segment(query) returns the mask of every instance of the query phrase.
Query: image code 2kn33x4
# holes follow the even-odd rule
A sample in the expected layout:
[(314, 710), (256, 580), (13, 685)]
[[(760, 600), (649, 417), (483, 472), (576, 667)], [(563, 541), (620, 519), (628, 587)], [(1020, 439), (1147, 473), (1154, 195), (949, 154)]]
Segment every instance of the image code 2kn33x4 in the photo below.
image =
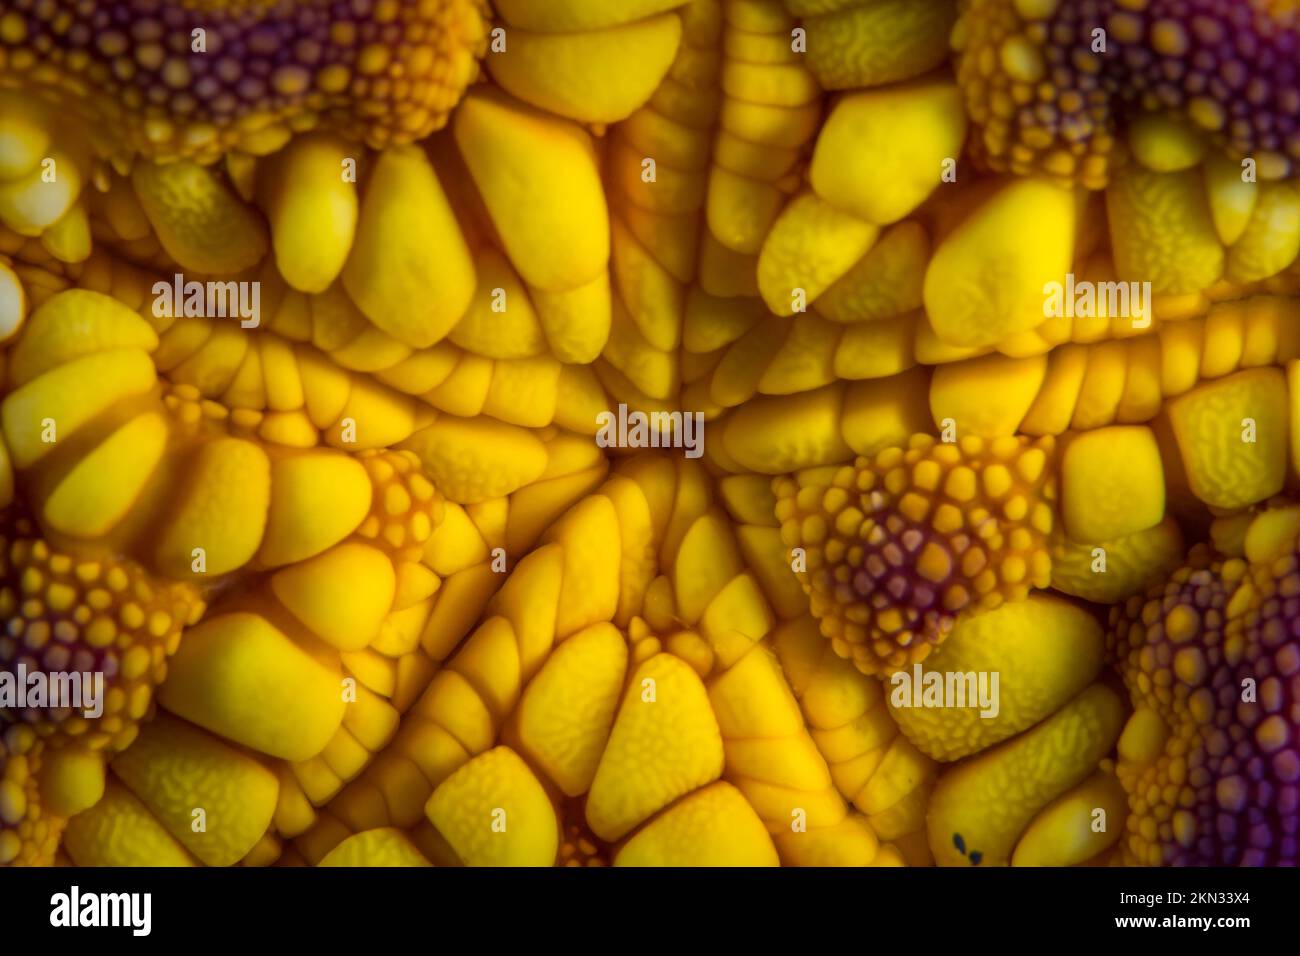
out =
[(1300, 4), (1276, 0), (0, 0), (0, 865), (42, 867), (1053, 867), (1282, 866), (1300, 862)]

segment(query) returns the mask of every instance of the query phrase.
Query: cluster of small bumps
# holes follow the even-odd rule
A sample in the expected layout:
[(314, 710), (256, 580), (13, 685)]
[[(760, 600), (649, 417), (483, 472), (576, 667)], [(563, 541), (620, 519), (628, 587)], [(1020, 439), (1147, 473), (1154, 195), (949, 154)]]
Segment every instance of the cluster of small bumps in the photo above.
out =
[(1293, 552), (1269, 562), (1250, 564), (1239, 558), (1215, 561), (1205, 548), (1196, 548), (1186, 564), (1164, 584), (1112, 610), (1111, 649), (1134, 702), (1158, 715), (1168, 734), (1156, 759), (1133, 766), (1120, 762), (1118, 769), (1129, 795), (1130, 811), (1125, 847), (1128, 858), (1141, 865), (1295, 865), (1300, 855), (1300, 748), (1294, 728), (1300, 724), (1300, 554)]
[[(1296, 9), (1289, 4), (1228, 0), (1018, 0), (969, 0), (954, 32), (958, 77), (971, 118), (983, 127), (972, 148), (993, 169), (1023, 174), (1039, 171), (1102, 188), (1113, 162), (1117, 134), (1129, 111), (1177, 111), (1194, 125), (1218, 137), (1235, 157), (1254, 156), (1265, 178), (1288, 176), (1300, 160), (1300, 93), (1296, 92), (1300, 44)], [(1105, 50), (1101, 50), (1097, 30), (1104, 30)]]
[(588, 867), (599, 868), (609, 866), (608, 848), (587, 827), (581, 813), (572, 813), (559, 847), (557, 865), (565, 867)]
[(424, 474), (419, 458), (413, 452), (401, 450), (367, 450), (358, 456), (366, 469), (374, 488), (370, 512), (355, 533), (392, 550), (397, 556), (409, 560), (417, 560), (433, 531), (442, 521), (445, 509), (444, 499)]
[(0, 732), (0, 865), (38, 865), (53, 858), (62, 832), (62, 821), (48, 812), (42, 805), (39, 790), (42, 751), (45, 745), (28, 725), (14, 724)]
[(1051, 577), (1047, 541), (1052, 529), (1055, 480), (1050, 467), (1053, 440), (1009, 436), (992, 440), (969, 435), (954, 443), (939, 442), (929, 435), (916, 435), (906, 449), (893, 447), (835, 470), (828, 481), (819, 476), (777, 479), (774, 488), (784, 544), (805, 550), (806, 573), (801, 575), (815, 617), (838, 653), (867, 674), (886, 673), (924, 659), (949, 632), (958, 613), (967, 608), (997, 606), (1005, 600), (1022, 600), (1032, 587), (1046, 587)]
[(53, 747), (73, 742), (93, 750), (123, 750), (134, 738), (139, 722), (151, 711), (154, 689), (166, 678), (167, 660), (179, 646), (183, 628), (198, 621), (206, 606), (189, 584), (160, 583), (128, 559), (99, 560), (80, 558), (50, 546), (26, 517), (10, 517), (0, 536), (0, 617), (7, 622), (0, 636), (0, 669), (16, 674), (21, 665), (28, 673), (99, 672), (104, 676), (102, 717), (92, 720), (68, 708), (26, 707), (14, 711)]
[[(163, 158), (185, 156), (212, 160), (234, 146), (261, 152), (256, 136), (263, 135), (269, 149), (279, 148), (290, 133), (279, 122), (304, 130), (319, 123), (377, 147), (418, 138), (441, 126), (474, 75), (486, 35), (482, 0), (336, 0), (326, 3), (295, 3), (287, 0), (242, 4), (50, 0), (14, 0), (0, 20), (0, 70), (34, 73), (33, 85), (44, 86), (53, 97), (74, 105), (95, 93), (96, 107), (124, 124), (130, 148)], [(195, 30), (203, 29), (203, 50), (196, 50)]]

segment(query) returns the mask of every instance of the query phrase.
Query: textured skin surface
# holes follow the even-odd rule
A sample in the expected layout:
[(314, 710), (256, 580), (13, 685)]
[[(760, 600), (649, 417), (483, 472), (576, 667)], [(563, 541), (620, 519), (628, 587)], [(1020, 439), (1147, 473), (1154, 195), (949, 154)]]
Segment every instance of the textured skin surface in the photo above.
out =
[(94, 560), (76, 561), (71, 554), (53, 550), (35, 535), (31, 521), (18, 517), (3, 534), (5, 585), (0, 591), (0, 606), (8, 622), (0, 651), (5, 670), (103, 672), (107, 688), (103, 716), (92, 721), (60, 707), (26, 708), (22, 716), (51, 747), (75, 744), (94, 750), (121, 750), (134, 738), (136, 723), (151, 711), (153, 692), (167, 674), (167, 659), (180, 645), (182, 627), (197, 620), (205, 608), (193, 589), (183, 585), (161, 585), (136, 564), (116, 562), (109, 566)]
[[(473, 0), (447, 2), (330, 4), (275, 2), (227, 6), (165, 5), (146, 0), (90, 4), (14, 5), (6, 10), (4, 37), (9, 71), (22, 75), (43, 61), (52, 68), (53, 79), (38, 81), (55, 102), (75, 104), (97, 119), (108, 111), (123, 149), (168, 157), (191, 154), (210, 159), (233, 147), (249, 147), (253, 133), (266, 143), (281, 145), (291, 129), (322, 122), (343, 128), (377, 146), (422, 136), (440, 125), (474, 73), (484, 39), (483, 8)], [(204, 29), (204, 50), (197, 50), (194, 29)]]
[[(930, 841), (939, 862), (957, 862), (964, 854), (972, 863), (1007, 864), (1012, 846), (1036, 811), (1083, 780), (1100, 756), (1109, 749), (1121, 729), (1122, 704), (1117, 694), (1098, 683), (1081, 693), (1059, 711), (1026, 734), (947, 773), (936, 787), (930, 806), (929, 825)], [(957, 838), (968, 847), (963, 853)]]
[[(706, 692), (687, 665), (670, 657), (654, 657), (634, 672), (628, 693), (611, 730), (606, 750), (593, 780), (588, 806), (588, 818), (596, 834), (612, 841), (626, 834), (631, 828), (678, 797), (714, 779), (721, 772), (723, 761), (722, 738), (711, 722)], [(655, 700), (648, 699), (649, 688), (654, 688)], [(662, 774), (660, 768), (672, 768), (672, 773)]]
[[(1289, 174), (1300, 157), (1293, 106), (1297, 21), (1294, 6), (1257, 1), (1206, 0), (1190, 3), (1175, 0), (1085, 0), (1078, 2), (968, 0), (955, 33), (961, 54), (958, 72), (968, 92), (967, 106), (975, 120), (987, 125), (980, 146), (994, 167), (1020, 173), (1036, 167), (1097, 186), (1105, 182), (1110, 151), (1125, 113), (1159, 108), (1178, 112), (1197, 127), (1216, 134), (1234, 157), (1262, 155), (1278, 176)], [(1044, 80), (1047, 95), (1032, 108), (1025, 93)]]
[(1202, 552), (1143, 597), (1136, 597), (1112, 612), (1111, 648), (1143, 721), (1134, 725), (1132, 747), (1120, 752), (1119, 774), (1129, 794), (1130, 816), (1124, 843), (1125, 855), (1139, 864), (1272, 865), (1293, 863), (1297, 852), (1295, 817), (1299, 760), (1295, 739), (1294, 678), (1300, 658), (1293, 629), (1286, 624), (1294, 610), (1297, 560), (1293, 541), (1285, 541), (1272, 557), (1248, 563), (1239, 558), (1222, 561)]
[[(35, 668), (104, 671), (104, 714), (0, 701), (0, 864), (841, 866), (1287, 863), (1297, 856), (1297, 535), (1300, 237), (1294, 5), (1161, 0), (385, 0), (76, 4), (0, 0), (0, 677)], [(998, 675), (997, 715), (954, 700), (894, 696), (896, 676)]]
[(916, 436), (907, 452), (894, 448), (837, 470), (830, 480), (780, 481), (776, 511), (786, 545), (804, 550), (805, 589), (811, 594), (811, 610), (840, 654), (851, 657), (864, 673), (875, 674), (921, 660), (948, 635), (957, 614), (969, 607), (995, 607), (1005, 600), (1022, 600), (1032, 586), (1044, 586), (1051, 566), (1043, 545), (1053, 526), (1054, 479), (1048, 468), (1052, 442), (1026, 443), (1007, 437), (989, 443), (971, 436), (955, 446), (934, 443), (928, 436)]
[(964, 617), (940, 650), (930, 658), (929, 669), (945, 672), (999, 673), (998, 713), (983, 717), (974, 703), (953, 713), (903, 706), (890, 708), (903, 733), (926, 754), (940, 761), (952, 761), (985, 749), (1040, 722), (1094, 680), (1101, 671), (1103, 645), (1101, 628), (1089, 613), (1065, 601), (1034, 594), (1030, 598)]

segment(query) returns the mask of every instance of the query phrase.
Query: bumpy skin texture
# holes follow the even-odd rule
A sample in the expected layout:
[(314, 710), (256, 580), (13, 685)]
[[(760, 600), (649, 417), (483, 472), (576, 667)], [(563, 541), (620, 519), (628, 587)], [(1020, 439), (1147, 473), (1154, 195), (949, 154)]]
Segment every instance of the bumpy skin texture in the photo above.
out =
[(282, 144), (289, 132), (321, 124), (378, 146), (421, 138), (440, 126), (477, 70), (476, 59), (483, 51), (485, 10), (477, 0), (404, 3), (393, 0), (301, 4), (285, 2), (166, 4), (147, 0), (98, 3), (11, 4), (6, 8), (0, 38), (8, 72), (24, 84), (57, 102), (83, 109), (89, 122), (107, 124), (123, 152), (170, 158), (181, 156), (212, 159), (230, 149)]
[(1300, 648), (1291, 623), (1299, 612), (1300, 559), (1292, 546), (1265, 560), (1217, 559), (1204, 553), (1173, 573), (1165, 584), (1112, 610), (1110, 646), (1137, 709), (1152, 716), (1134, 726), (1133, 757), (1127, 761), (1122, 747), (1119, 775), (1129, 793), (1131, 814), (1124, 842), (1125, 855), (1142, 865), (1294, 865), (1297, 858), (1296, 812), (1300, 795), (1300, 756), (1296, 740), (1296, 674), (1300, 672)]
[(972, 607), (996, 608), (1004, 600), (1023, 600), (1031, 587), (1046, 587), (1051, 569), (1044, 542), (1052, 530), (1054, 483), (1048, 465), (1053, 446), (1049, 439), (1030, 443), (1006, 437), (988, 443), (970, 436), (955, 446), (936, 444), (930, 436), (915, 436), (906, 452), (892, 448), (837, 471), (829, 484), (782, 482), (777, 487), (777, 514), (786, 544), (803, 549), (812, 612), (837, 650), (868, 674), (892, 671), (922, 660), (949, 632), (958, 614)]
[(1124, 121), (1139, 111), (1172, 110), (1199, 129), (1211, 132), (1233, 159), (1258, 156), (1274, 176), (1287, 176), (1300, 162), (1300, 127), (1296, 121), (1296, 53), (1300, 38), (1295, 7), (1258, 0), (1238, 4), (1229, 0), (1085, 0), (1076, 3), (1047, 0), (966, 0), (957, 28), (958, 73), (972, 118), (983, 126), (979, 152), (992, 167), (1018, 173), (1038, 169), (1100, 187), (1106, 181), (1111, 153)]
[[(0, 5), (0, 668), (96, 668), (106, 675), (102, 718), (48, 706), (0, 706), (0, 864), (488, 866), (1271, 864), (1295, 861), (1297, 543), (1300, 241), (1294, 5), (1135, 0), (363, 0), (347, 3), (10, 3)], [(909, 679), (1000, 674), (997, 702), (947, 700)]]
[(6, 729), (0, 751), (0, 766), (3, 770), (0, 785), (0, 865), (50, 865), (53, 861), (65, 821), (52, 814), (42, 805), (39, 780), (44, 745), (30, 727), (13, 724)]
[(7, 670), (101, 672), (105, 681), (105, 706), (102, 716), (90, 721), (59, 707), (26, 707), (20, 714), (52, 748), (77, 744), (93, 750), (122, 750), (133, 740), (138, 722), (152, 711), (152, 691), (165, 679), (167, 658), (178, 648), (183, 627), (200, 619), (205, 607), (192, 588), (158, 581), (133, 562), (78, 560), (71, 554), (53, 550), (38, 536), (31, 519), (11, 517), (11, 523), (0, 537), (5, 585), (0, 591), (0, 612), (8, 622), (5, 636), (0, 639), (0, 664)]

